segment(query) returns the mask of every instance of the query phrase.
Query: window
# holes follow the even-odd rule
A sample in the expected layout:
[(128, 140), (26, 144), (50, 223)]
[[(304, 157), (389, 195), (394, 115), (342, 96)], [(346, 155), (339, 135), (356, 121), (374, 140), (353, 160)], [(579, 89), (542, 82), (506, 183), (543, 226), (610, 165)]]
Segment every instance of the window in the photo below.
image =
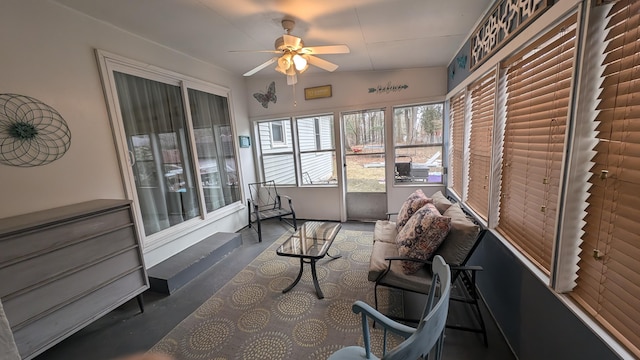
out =
[(285, 140), (285, 136), (283, 131), (283, 127), (284, 128), (282, 123), (277, 121), (273, 121), (275, 122), (271, 122), (271, 141), (273, 145), (278, 144), (284, 144)]
[(333, 115), (324, 115), (322, 116), (301, 117), (296, 119), (300, 166), (302, 175), (302, 184), (314, 185), (321, 184), (337, 184), (336, 155), (334, 140), (334, 120)]
[(234, 137), (230, 124), (228, 102), (226, 98), (201, 91), (192, 89), (188, 89), (196, 150), (206, 208), (208, 212), (218, 209), (240, 199), (240, 195), (237, 168), (235, 158)]
[(258, 138), (260, 147), (260, 153), (262, 162), (263, 178), (266, 181), (274, 180), (277, 185), (296, 185), (296, 171), (292, 138), (291, 123), (290, 119), (280, 119), (278, 120), (263, 121), (257, 123)]
[(499, 212), (497, 230), (542, 270), (549, 275), (556, 227), (556, 215), (562, 168), (568, 107), (575, 52), (576, 26), (575, 14), (504, 63), (506, 87), (506, 102)]
[(640, 1), (619, 1), (613, 5), (608, 15), (608, 23), (606, 27), (603, 76), (595, 120), (596, 124), (597, 140), (590, 166), (589, 193), (582, 239), (577, 285), (571, 295), (581, 306), (626, 346), (636, 357), (640, 357), (640, 271), (639, 209), (640, 195), (640, 114), (638, 96), (640, 89), (640, 33), (638, 28)]
[[(129, 163), (122, 166), (127, 181), (127, 191), (131, 194), (140, 210), (140, 215), (145, 236), (155, 238), (165, 230), (193, 221), (206, 219), (216, 210), (241, 200), (238, 180), (234, 138), (226, 92), (212, 85), (198, 84), (196, 89), (191, 87), (191, 80), (172, 76), (161, 76), (121, 63), (115, 65), (106, 60), (107, 65), (113, 73), (113, 87), (118, 99), (113, 99), (115, 107), (119, 110), (118, 117), (113, 120), (119, 122), (116, 128), (122, 128), (124, 135), (118, 138), (128, 155)], [(185, 112), (185, 106), (191, 110)]]
[(442, 151), (443, 103), (436, 104), (427, 104), (398, 107), (394, 108), (394, 116), (393, 120), (395, 160), (394, 168), (395, 174), (395, 184), (414, 183), (442, 183)]
[(495, 71), (490, 72), (470, 86), (469, 91), (471, 99), (470, 110), (470, 132), (468, 149), (469, 153), (469, 172), (466, 197), (469, 206), (486, 221), (488, 217), (489, 179), (491, 167), (491, 160), (492, 138), (494, 114), (495, 80)]
[(463, 194), (464, 162), (464, 134), (465, 112), (465, 94), (463, 90), (462, 92), (452, 98), (450, 102), (450, 112), (449, 116), (450, 122), (451, 144), (450, 164), (451, 172), (451, 182), (450, 186), (453, 190), (462, 199)]

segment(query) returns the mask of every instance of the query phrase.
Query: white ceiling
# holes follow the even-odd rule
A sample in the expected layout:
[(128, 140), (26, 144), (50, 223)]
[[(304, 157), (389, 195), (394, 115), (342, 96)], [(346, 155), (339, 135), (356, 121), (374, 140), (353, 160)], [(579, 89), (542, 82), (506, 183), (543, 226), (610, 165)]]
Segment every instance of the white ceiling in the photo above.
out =
[[(345, 44), (352, 50), (349, 54), (319, 55), (319, 57), (339, 65), (338, 71), (384, 70), (436, 66), (447, 66), (493, 0), (133, 0), (51, 0), (153, 41), (240, 75), (271, 58), (273, 54), (261, 53), (229, 52), (233, 50), (273, 50), (275, 39), (284, 33), (280, 22), (285, 17), (294, 19), (297, 23), (291, 34), (302, 38), (306, 46)], [(256, 74), (269, 74), (275, 64)]]

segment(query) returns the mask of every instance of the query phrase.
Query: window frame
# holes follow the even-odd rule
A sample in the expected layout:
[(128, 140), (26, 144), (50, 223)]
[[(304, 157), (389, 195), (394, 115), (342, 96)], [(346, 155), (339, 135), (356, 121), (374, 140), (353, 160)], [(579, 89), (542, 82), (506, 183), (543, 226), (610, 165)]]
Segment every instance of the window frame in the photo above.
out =
[(147, 236), (143, 225), (142, 212), (136, 188), (134, 175), (131, 169), (132, 160), (128, 149), (127, 138), (121, 113), (115, 83), (114, 72), (120, 72), (145, 79), (180, 87), (183, 104), (182, 110), (186, 122), (185, 135), (189, 152), (186, 154), (194, 164), (198, 164), (197, 150), (194, 140), (193, 124), (189, 107), (188, 89), (191, 89), (226, 98), (228, 107), (229, 124), (232, 134), (237, 133), (233, 110), (233, 103), (230, 89), (225, 87), (111, 53), (100, 49), (95, 50), (102, 81), (114, 139), (116, 145), (125, 194), (127, 198), (132, 200), (132, 205), (138, 236), (146, 249), (150, 250), (171, 242), (199, 228), (210, 224), (244, 208), (244, 199), (242, 168), (236, 136), (232, 136), (235, 161), (238, 171), (239, 199), (230, 204), (207, 212), (202, 185), (202, 175), (198, 166), (194, 166), (193, 175), (196, 184), (195, 189), (200, 210), (200, 215)]
[[(324, 186), (337, 187), (338, 184), (337, 179), (337, 157), (335, 135), (335, 117), (333, 113), (308, 115), (293, 117), (293, 121), (295, 125), (295, 142), (294, 151), (296, 154), (299, 171), (297, 178), (298, 183), (300, 187), (319, 186)], [(336, 174), (336, 179), (334, 180), (329, 179), (326, 183), (322, 179), (323, 183), (314, 183), (309, 175), (305, 176), (302, 158), (304, 154), (321, 154), (324, 153), (332, 153), (333, 155), (332, 167)], [(308, 119), (314, 119), (314, 136), (315, 150), (302, 150), (300, 135), (300, 120), (305, 120)], [(330, 117), (330, 121), (331, 125), (330, 129), (331, 143), (332, 147), (324, 149), (322, 147), (321, 128), (320, 123), (322, 117)], [(307, 180), (311, 183), (306, 183)]]
[[(392, 127), (393, 131), (391, 137), (393, 152), (394, 166), (393, 171), (395, 175), (393, 181), (393, 186), (413, 186), (436, 185), (441, 185), (445, 183), (445, 174), (443, 162), (444, 157), (445, 111), (445, 101), (435, 101), (413, 104), (407, 104), (395, 105), (391, 107)], [(397, 109), (408, 108), (428, 107), (433, 105), (440, 105), (440, 110), (442, 116), (439, 129), (440, 133), (440, 142), (431, 143), (409, 144), (397, 145), (396, 140), (397, 136), (396, 131), (398, 128), (395, 115)], [(414, 178), (413, 157), (410, 157), (410, 175), (407, 179), (398, 175), (396, 159), (401, 158), (409, 157), (408, 155), (399, 155), (399, 150), (418, 149), (426, 149), (428, 148), (439, 148), (434, 155), (439, 152), (440, 166), (434, 166), (440, 168), (440, 181), (436, 182), (429, 182), (428, 174), (424, 181), (419, 181), (420, 177)], [(424, 172), (423, 168), (418, 168), (415, 172)], [(421, 120), (416, 118), (417, 122)]]
[[(259, 167), (260, 181), (275, 180), (279, 186), (312, 187), (338, 187), (337, 175), (337, 154), (335, 134), (335, 115), (332, 113), (321, 113), (319, 114), (303, 115), (285, 118), (262, 119), (253, 121), (253, 125), (256, 141), (256, 149), (259, 159)], [(332, 167), (336, 173), (336, 179), (331, 178), (325, 182), (319, 183), (315, 183), (310, 180), (311, 176), (303, 171), (302, 156), (306, 154), (322, 154), (325, 153), (333, 153)], [(280, 182), (276, 179), (267, 176), (270, 170), (265, 167), (265, 158), (272, 156), (282, 156), (289, 155), (292, 157), (292, 170), (288, 172), (287, 178), (291, 178), (294, 182), (288, 183)], [(263, 145), (264, 139), (262, 139), (260, 126), (266, 123), (271, 124), (279, 122), (283, 124), (283, 132), (291, 137), (285, 135), (285, 139), (281, 146), (274, 146), (272, 141), (269, 138), (269, 147), (272, 151), (267, 153)], [(316, 119), (314, 123), (313, 140), (316, 149), (304, 150), (300, 150), (301, 146), (299, 126), (299, 120)], [(318, 146), (322, 147), (321, 135), (317, 131), (318, 127), (317, 124), (324, 117), (330, 117), (331, 125), (331, 148), (318, 149)], [(289, 132), (286, 131), (286, 123), (290, 125)], [(272, 127), (270, 124), (268, 127), (271, 136)]]
[[(260, 171), (261, 181), (274, 180), (277, 185), (282, 186), (297, 186), (298, 183), (296, 153), (296, 146), (293, 119), (289, 117), (279, 117), (277, 118), (254, 121), (255, 141), (257, 151), (260, 161)], [(280, 179), (267, 176), (273, 170), (270, 168), (265, 168), (265, 159), (278, 157), (284, 156), (291, 157), (290, 161), (292, 167), (292, 171), (283, 176), (284, 182)], [(273, 123), (281, 126), (284, 137), (282, 142), (274, 142), (272, 138), (273, 134)], [(269, 140), (263, 137), (264, 132), (260, 127), (266, 124), (269, 136)], [(294, 182), (287, 182), (286, 179), (292, 179)]]

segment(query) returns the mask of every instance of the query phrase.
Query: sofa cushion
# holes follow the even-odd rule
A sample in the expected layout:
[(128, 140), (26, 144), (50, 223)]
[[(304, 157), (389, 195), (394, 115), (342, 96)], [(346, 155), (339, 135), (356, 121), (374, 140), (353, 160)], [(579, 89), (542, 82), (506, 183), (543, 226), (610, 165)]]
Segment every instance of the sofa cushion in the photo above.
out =
[(379, 241), (391, 243), (395, 245), (395, 240), (397, 235), (396, 224), (395, 222), (386, 220), (377, 220), (375, 224), (373, 238), (374, 242)]
[[(427, 203), (414, 214), (398, 233), (396, 240), (398, 247), (398, 255), (404, 257), (408, 257), (416, 259), (425, 260), (429, 259), (444, 240), (449, 232), (451, 219), (440, 215), (440, 214), (433, 204)], [(424, 263), (401, 260), (402, 269), (404, 274), (413, 274), (423, 267)]]
[[(370, 259), (368, 277), (368, 281), (375, 281), (381, 273), (385, 271), (388, 266), (388, 261), (384, 258), (391, 257), (397, 257), (398, 255), (397, 247), (395, 243), (391, 243), (378, 241), (374, 243)], [(391, 263), (397, 262), (396, 260)]]
[(421, 189), (417, 189), (405, 200), (397, 216), (396, 222), (396, 226), (398, 233), (411, 217), (412, 215), (426, 204), (432, 200), (426, 196)]
[(448, 208), (442, 215), (451, 219), (451, 228), (445, 240), (437, 250), (434, 255), (441, 255), (448, 264), (455, 265), (460, 265), (475, 243), (480, 230), (480, 226), (471, 221), (463, 211), (457, 202)]
[[(379, 283), (383, 285), (387, 284), (393, 286), (421, 293), (427, 293), (430, 287), (432, 275), (430, 267), (426, 266), (421, 267), (414, 274), (405, 274), (403, 271), (401, 261), (391, 261), (391, 269)], [(375, 281), (387, 268), (389, 262), (384, 260), (387, 257), (398, 257), (396, 245), (384, 242), (375, 242), (372, 251), (368, 276), (368, 281)]]
[(432, 201), (440, 213), (443, 214), (453, 203), (443, 195), (441, 191), (439, 191), (434, 194), (431, 196)]

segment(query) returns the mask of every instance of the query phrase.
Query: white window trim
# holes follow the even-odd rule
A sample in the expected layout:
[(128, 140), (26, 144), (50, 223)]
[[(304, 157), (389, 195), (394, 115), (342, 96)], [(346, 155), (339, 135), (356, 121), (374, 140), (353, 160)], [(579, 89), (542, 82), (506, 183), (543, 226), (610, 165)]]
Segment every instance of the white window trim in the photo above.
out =
[[(132, 163), (126, 142), (126, 136), (117, 99), (114, 75), (114, 70), (128, 74), (181, 87), (183, 94), (190, 88), (227, 98), (229, 109), (230, 123), (233, 133), (237, 134), (230, 89), (168, 70), (98, 49), (95, 50), (103, 85), (111, 124), (116, 145), (118, 161), (121, 165), (121, 176), (123, 181), (126, 198), (132, 201), (132, 207), (138, 236), (143, 244), (143, 252), (146, 253), (222, 218), (245, 208), (246, 199), (242, 185), (240, 191), (240, 200), (234, 203), (207, 213), (203, 200), (204, 196), (201, 191), (201, 179), (199, 170), (196, 165), (195, 169), (201, 210), (202, 215), (148, 236), (145, 234), (140, 206), (136, 199), (138, 198), (133, 174), (123, 165)], [(242, 170), (237, 141), (234, 141), (237, 167)], [(184, 98), (185, 114), (191, 115), (188, 106), (188, 98)], [(242, 171), (238, 171), (239, 184), (244, 184)], [(193, 127), (188, 123), (189, 135), (193, 139)], [(195, 155), (195, 143), (191, 143), (191, 152)]]

